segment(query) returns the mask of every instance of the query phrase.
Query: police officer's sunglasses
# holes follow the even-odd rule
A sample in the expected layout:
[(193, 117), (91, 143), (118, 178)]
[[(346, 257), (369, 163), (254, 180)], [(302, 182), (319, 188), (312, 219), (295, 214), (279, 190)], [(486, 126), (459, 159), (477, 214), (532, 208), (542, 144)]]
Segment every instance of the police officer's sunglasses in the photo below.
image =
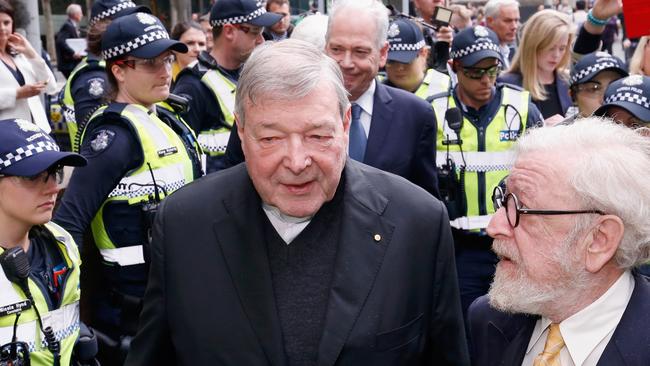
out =
[(12, 177), (20, 180), (24, 184), (30, 186), (34, 186), (40, 183), (47, 183), (52, 177), (58, 185), (59, 184), (63, 183), (64, 177), (64, 170), (63, 166), (55, 165), (38, 174), (31, 176), (18, 176), (6, 175), (0, 174), (0, 178), (3, 177)]
[(526, 214), (529, 215), (559, 215), (582, 214), (594, 214), (605, 215), (605, 213), (599, 210), (546, 210), (522, 208), (522, 207), (517, 197), (514, 193), (506, 193), (499, 185), (493, 189), (492, 199), (495, 211), (498, 211), (502, 206), (505, 210), (508, 222), (512, 228), (518, 227), (520, 215)]
[(471, 79), (477, 80), (481, 79), (486, 74), (489, 78), (493, 78), (497, 76), (501, 70), (501, 64), (497, 64), (487, 68), (467, 67), (461, 66), (461, 70), (463, 74), (467, 77)]

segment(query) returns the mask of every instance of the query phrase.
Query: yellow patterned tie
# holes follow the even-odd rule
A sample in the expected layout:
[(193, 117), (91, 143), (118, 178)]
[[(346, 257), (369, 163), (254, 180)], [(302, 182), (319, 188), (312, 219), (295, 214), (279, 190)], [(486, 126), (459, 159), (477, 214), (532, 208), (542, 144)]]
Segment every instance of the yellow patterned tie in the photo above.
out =
[(536, 357), (532, 366), (561, 366), (560, 359), (560, 352), (564, 345), (565, 344), (559, 329), (559, 324), (553, 323), (550, 326), (543, 352)]

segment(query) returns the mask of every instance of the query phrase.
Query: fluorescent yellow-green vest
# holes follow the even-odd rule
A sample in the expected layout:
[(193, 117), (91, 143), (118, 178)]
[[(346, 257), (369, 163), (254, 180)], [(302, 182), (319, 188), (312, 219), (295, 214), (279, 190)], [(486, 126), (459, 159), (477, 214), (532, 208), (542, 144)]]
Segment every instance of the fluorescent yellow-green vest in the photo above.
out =
[[(156, 191), (152, 177), (155, 177), (155, 184), (159, 187), (158, 192), (161, 199), (194, 180), (193, 163), (180, 137), (154, 114), (149, 114), (147, 109), (143, 106), (134, 104), (127, 104), (121, 112), (122, 119), (128, 122), (130, 126), (137, 136), (144, 158), (140, 167), (129, 172), (124, 176), (102, 204), (92, 221), (91, 226), (94, 239), (104, 261), (124, 266), (144, 263), (143, 248), (143, 243), (131, 243), (127, 246), (122, 243), (115, 243), (109, 236), (105, 226), (104, 207), (108, 204), (114, 202), (126, 202), (132, 207), (139, 210), (142, 205), (153, 200)], [(108, 108), (105, 106), (98, 109), (93, 115), (83, 133), (81, 141), (85, 138), (85, 132), (90, 130), (93, 123)], [(142, 223), (132, 223), (137, 226)]]
[(429, 97), (445, 92), (449, 91), (451, 84), (451, 78), (447, 75), (443, 73), (433, 69), (428, 69), (426, 73), (422, 83), (415, 92), (416, 96), (426, 100)]
[(448, 155), (455, 163), (459, 180), (460, 178), (460, 168), (464, 165), (465, 169), (464, 178), (464, 187), (467, 210), (464, 215), (451, 221), (451, 226), (463, 230), (476, 230), (486, 228), (494, 211), (491, 199), (492, 191), (508, 173), (512, 166), (513, 156), (511, 149), (518, 137), (525, 132), (528, 113), (529, 95), (527, 91), (518, 90), (503, 86), (501, 93), (501, 107), (485, 130), (479, 130), (465, 117), (460, 131), (462, 143), (462, 155), (459, 144), (444, 144), (445, 141), (458, 140), (458, 136), (449, 126), (445, 118), (445, 111), (456, 106), (453, 96), (449, 93), (432, 100), (432, 104), (438, 122), (436, 164), (438, 168), (445, 164)]
[(199, 131), (198, 140), (204, 152), (210, 156), (219, 156), (225, 153), (232, 127), (234, 123), (234, 112), (236, 85), (216, 69), (210, 69), (203, 74), (201, 80), (214, 94), (218, 102), (227, 126), (203, 131)]
[(88, 68), (105, 69), (106, 64), (104, 60), (100, 60), (99, 62), (88, 62), (88, 58), (84, 57), (80, 62), (73, 70), (70, 74), (65, 84), (61, 107), (63, 116), (71, 143), (72, 151), (79, 152), (79, 142), (77, 138), (78, 126), (75, 117), (74, 99), (73, 99), (71, 90), (73, 82), (80, 72)]
[[(78, 249), (71, 236), (63, 228), (51, 222), (44, 225), (58, 241), (53, 245), (57, 245), (68, 268), (63, 286), (61, 303), (58, 309), (50, 309), (44, 293), (36, 282), (28, 278), (28, 284), (36, 305), (43, 321), (43, 327), (51, 326), (56, 338), (60, 343), (60, 357), (61, 365), (69, 365), (74, 345), (78, 337), (80, 325), (79, 312), (80, 286), (80, 268), (81, 262)], [(23, 309), (18, 320), (17, 335), (17, 341), (27, 343), (30, 352), (31, 366), (51, 366), (53, 362), (53, 355), (48, 349), (38, 323), (37, 316), (33, 306), (27, 308), (16, 304), (26, 305), (29, 301), (26, 296), (17, 284), (11, 283), (7, 278), (4, 271), (0, 270), (0, 309), (6, 310), (11, 307)], [(0, 344), (11, 342), (16, 314), (0, 316)], [(0, 247), (0, 254), (5, 251)]]

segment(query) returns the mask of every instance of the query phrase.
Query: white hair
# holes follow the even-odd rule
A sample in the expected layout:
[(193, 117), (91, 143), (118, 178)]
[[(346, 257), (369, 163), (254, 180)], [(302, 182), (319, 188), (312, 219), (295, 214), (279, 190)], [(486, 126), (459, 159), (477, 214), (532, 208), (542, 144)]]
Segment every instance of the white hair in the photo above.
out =
[(518, 141), (515, 150), (516, 156), (532, 152), (553, 152), (569, 158), (556, 162), (566, 167), (568, 184), (573, 190), (582, 207), (586, 209), (596, 209), (619, 217), (624, 225), (624, 235), (615, 256), (616, 264), (624, 270), (650, 261), (650, 226), (648, 222), (650, 215), (650, 138), (644, 134), (649, 132), (647, 128), (633, 130), (600, 117), (590, 117), (577, 120), (574, 124), (532, 130)]
[(515, 0), (489, 0), (485, 5), (484, 9), (485, 9), (484, 13), (486, 17), (498, 18), (500, 11), (501, 7), (508, 6), (515, 6), (519, 9), (519, 2)]
[[(329, 37), (332, 25), (336, 18), (338, 13), (343, 9), (350, 9), (354, 11), (354, 14), (360, 14), (364, 13), (371, 16), (375, 23), (375, 27), (376, 37), (375, 41), (378, 49), (381, 49), (385, 44), (387, 40), (387, 34), (389, 23), (388, 15), (389, 13), (387, 8), (380, 1), (374, 0), (336, 0), (333, 5), (330, 14), (326, 36), (326, 40), (329, 40)], [(355, 22), (354, 18), (342, 18), (338, 21)]]
[(266, 42), (256, 48), (244, 65), (238, 84), (235, 101), (235, 111), (238, 115), (240, 124), (245, 125), (245, 105), (258, 103), (263, 100), (276, 100), (289, 101), (305, 97), (324, 81), (329, 83), (337, 96), (340, 116), (342, 121), (349, 106), (348, 94), (344, 86), (342, 73), (337, 63), (313, 45), (302, 40), (288, 39), (278, 42)]
[(327, 32), (328, 22), (328, 16), (320, 14), (315, 14), (306, 17), (296, 25), (290, 37), (290, 38), (302, 40), (313, 44), (322, 51), (325, 49), (325, 37)]
[(82, 13), (82, 7), (78, 4), (71, 4), (67, 6), (66, 11), (66, 15), (69, 16), (76, 14)]

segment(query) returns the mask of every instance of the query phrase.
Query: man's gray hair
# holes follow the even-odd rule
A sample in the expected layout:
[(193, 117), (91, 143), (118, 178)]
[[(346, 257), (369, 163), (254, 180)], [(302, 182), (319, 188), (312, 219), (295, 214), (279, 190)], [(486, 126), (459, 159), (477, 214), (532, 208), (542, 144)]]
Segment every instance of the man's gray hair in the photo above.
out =
[(66, 15), (69, 16), (80, 13), (82, 13), (82, 7), (78, 4), (71, 4), (67, 6), (66, 11)]
[(596, 209), (619, 217), (624, 225), (624, 235), (615, 256), (616, 264), (623, 269), (629, 269), (650, 260), (650, 178), (650, 138), (647, 134), (649, 130), (645, 128), (636, 131), (599, 117), (590, 117), (577, 120), (574, 124), (535, 129), (518, 141), (515, 150), (517, 155), (533, 152), (557, 152), (569, 158), (556, 162), (572, 169), (567, 174), (567, 182), (574, 191), (581, 209)]
[(337, 96), (340, 116), (342, 121), (349, 106), (348, 94), (344, 86), (343, 76), (337, 63), (313, 45), (304, 41), (292, 39), (288, 39), (278, 42), (267, 42), (257, 47), (244, 65), (239, 81), (236, 93), (235, 112), (238, 116), (240, 125), (245, 125), (245, 105), (254, 105), (267, 100), (284, 101), (291, 104), (293, 100), (307, 96), (323, 81), (329, 83)]
[(328, 16), (320, 14), (315, 14), (306, 17), (296, 25), (290, 37), (294, 39), (302, 40), (313, 44), (318, 48), (323, 51), (325, 50), (325, 35), (327, 31), (328, 20)]
[[(328, 27), (326, 35), (326, 40), (329, 41), (330, 32), (333, 23), (336, 19), (338, 13), (343, 9), (350, 9), (354, 11), (354, 14), (359, 14), (364, 13), (370, 15), (373, 19), (375, 23), (376, 38), (375, 40), (377, 49), (381, 49), (387, 40), (387, 35), (389, 23), (388, 14), (388, 10), (382, 2), (375, 0), (337, 0), (334, 3), (330, 12), (329, 17)], [(355, 22), (355, 18), (341, 18), (337, 21), (351, 22)]]
[(487, 17), (498, 18), (500, 11), (501, 7), (506, 6), (515, 6), (519, 9), (519, 2), (516, 0), (489, 0), (485, 6), (485, 16)]

